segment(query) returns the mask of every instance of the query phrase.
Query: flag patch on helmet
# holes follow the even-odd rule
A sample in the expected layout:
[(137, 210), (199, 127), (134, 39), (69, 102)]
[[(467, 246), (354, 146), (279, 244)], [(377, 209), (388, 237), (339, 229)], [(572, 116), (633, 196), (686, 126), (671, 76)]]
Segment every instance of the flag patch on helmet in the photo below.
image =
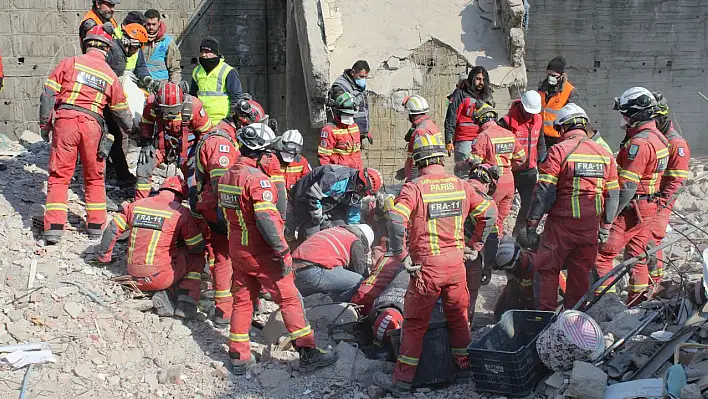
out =
[(219, 147), (219, 152), (225, 153), (229, 153), (230, 151), (230, 150), (229, 146), (224, 144), (220, 144)]
[(268, 180), (260, 180), (259, 183), (260, 187), (265, 188), (270, 188), (271, 186), (271, 182)]

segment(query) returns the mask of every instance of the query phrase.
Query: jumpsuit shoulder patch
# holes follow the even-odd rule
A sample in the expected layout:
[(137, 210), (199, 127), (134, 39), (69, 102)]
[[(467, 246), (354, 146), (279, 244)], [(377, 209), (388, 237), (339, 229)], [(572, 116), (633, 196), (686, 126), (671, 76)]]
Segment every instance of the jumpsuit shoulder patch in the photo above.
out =
[(327, 147), (328, 143), (327, 144), (327, 140), (321, 140), (320, 145), (322, 147)]
[(230, 161), (228, 157), (226, 156), (221, 156), (218, 161), (219, 165), (223, 167), (225, 167), (229, 165)]
[(265, 188), (270, 188), (271, 186), (271, 182), (268, 180), (260, 180), (259, 183), (260, 187)]
[(206, 115), (205, 111), (202, 107), (199, 112), (199, 114), (201, 117), (205, 117)]
[(326, 131), (322, 131), (320, 137), (323, 138), (327, 138), (328, 136), (328, 132)]
[(219, 147), (219, 152), (225, 153), (229, 153), (230, 151), (230, 149), (228, 145), (224, 144), (220, 144)]
[(678, 154), (680, 157), (684, 157), (685, 155), (685, 147), (678, 147)]
[(636, 157), (639, 151), (639, 146), (636, 144), (631, 144), (628, 151), (628, 159), (630, 160), (634, 160)]
[(262, 196), (264, 201), (271, 202), (273, 201), (273, 194), (269, 191), (264, 191)]

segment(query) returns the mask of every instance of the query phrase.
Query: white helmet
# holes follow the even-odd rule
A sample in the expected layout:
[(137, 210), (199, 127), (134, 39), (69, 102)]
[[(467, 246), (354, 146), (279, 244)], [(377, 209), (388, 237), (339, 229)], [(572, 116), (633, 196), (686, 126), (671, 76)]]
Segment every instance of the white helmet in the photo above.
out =
[(280, 137), (281, 145), (280, 154), (283, 161), (288, 163), (293, 161), (297, 155), (301, 153), (303, 147), (304, 141), (303, 137), (299, 131), (295, 129), (291, 130), (288, 130), (282, 134), (281, 139)]
[(358, 228), (365, 237), (367, 242), (368, 243), (365, 243), (367, 247), (370, 247), (374, 242), (374, 233), (371, 227), (367, 224), (353, 224), (352, 227), (354, 227)]
[(429, 106), (427, 100), (421, 96), (416, 94), (416, 95), (409, 96), (404, 99), (402, 104), (406, 109), (409, 115), (416, 115), (425, 114), (429, 112)]
[(624, 92), (619, 98), (615, 98), (614, 110), (618, 110), (624, 115), (630, 118), (643, 111), (647, 111), (646, 114), (651, 114), (653, 109), (657, 104), (656, 98), (654, 96), (648, 89), (641, 87), (632, 87)]
[(585, 111), (579, 106), (573, 103), (569, 103), (561, 108), (558, 113), (554, 122), (554, 126), (561, 126), (567, 124), (580, 124), (587, 125), (589, 119)]
[(262, 123), (253, 123), (242, 128), (238, 131), (237, 136), (238, 141), (244, 146), (251, 150), (262, 150), (268, 147), (276, 138), (275, 134), (271, 128)]
[(521, 98), (521, 102), (525, 111), (530, 114), (539, 114), (542, 109), (541, 100), (541, 96), (537, 91), (533, 90), (529, 90), (524, 93)]
[(496, 266), (500, 269), (510, 270), (514, 268), (516, 262), (519, 257), (520, 253), (520, 248), (514, 239), (510, 236), (505, 236), (500, 243), (498, 248), (497, 253), (495, 261)]

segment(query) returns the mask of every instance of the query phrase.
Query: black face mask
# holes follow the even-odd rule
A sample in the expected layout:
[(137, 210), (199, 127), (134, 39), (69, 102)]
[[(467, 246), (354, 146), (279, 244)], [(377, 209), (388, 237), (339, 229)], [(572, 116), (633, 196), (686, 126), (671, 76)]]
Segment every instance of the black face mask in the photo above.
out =
[(205, 69), (207, 73), (214, 69), (219, 63), (220, 62), (220, 58), (219, 57), (209, 58), (200, 57), (199, 60), (199, 64)]

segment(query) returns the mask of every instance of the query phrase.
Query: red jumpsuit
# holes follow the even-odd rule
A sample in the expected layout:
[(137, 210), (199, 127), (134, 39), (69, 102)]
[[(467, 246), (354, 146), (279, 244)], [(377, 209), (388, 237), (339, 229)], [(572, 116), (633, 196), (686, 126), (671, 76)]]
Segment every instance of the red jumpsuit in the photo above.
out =
[[(666, 139), (656, 127), (655, 121), (651, 121), (627, 130), (627, 138), (618, 155), (620, 197), (618, 215), (612, 227), (608, 242), (600, 245), (596, 263), (597, 270), (600, 278), (613, 269), (612, 261), (626, 247), (627, 254), (632, 257), (644, 252), (651, 238), (651, 225), (657, 213), (656, 197), (660, 192), (660, 184), (668, 163), (669, 153)], [(649, 278), (646, 260), (634, 264), (630, 278), (628, 303), (634, 302), (648, 287)], [(600, 286), (597, 291), (599, 292), (607, 286)], [(612, 283), (611, 278), (606, 284)]]
[(61, 236), (67, 219), (68, 187), (74, 172), (77, 158), (80, 154), (84, 177), (87, 219), (87, 226), (89, 233), (100, 234), (106, 219), (105, 178), (104, 180), (105, 160), (97, 155), (104, 122), (101, 115), (104, 107), (108, 104), (122, 130), (127, 133), (132, 129), (133, 119), (130, 113), (123, 90), (115, 74), (105, 61), (104, 53), (96, 49), (89, 49), (86, 54), (64, 59), (51, 73), (45, 82), (40, 101), (40, 127), (44, 130), (54, 129), (48, 168), (49, 173), (46, 209), (44, 224), (45, 235)]
[[(660, 206), (656, 217), (653, 221), (651, 227), (652, 241), (655, 246), (660, 244), (665, 236), (667, 227), (678, 189), (683, 185), (684, 180), (688, 177), (690, 154), (690, 147), (684, 138), (677, 132), (673, 129), (673, 125), (671, 124), (668, 132), (665, 136), (668, 142), (669, 148), (669, 155), (667, 167), (661, 180), (660, 187), (661, 198), (659, 201)], [(654, 284), (658, 284), (662, 279), (664, 272), (664, 264), (663, 251), (658, 251), (656, 254), (657, 261), (655, 265), (650, 265), (650, 277)]]
[[(442, 165), (430, 165), (419, 170), (421, 176), (404, 185), (391, 213), (391, 227), (389, 238), (391, 252), (400, 258), (405, 255), (404, 246), (407, 228), (410, 239), (410, 254), (413, 264), (423, 265), (416, 278), (411, 278), (405, 298), (404, 315), (405, 320), (400, 351), (393, 377), (394, 381), (409, 383), (413, 381), (422, 348), (423, 338), (428, 328), (430, 315), (437, 300), (442, 297), (453, 355), (459, 368), (465, 369), (470, 366), (466, 348), (470, 342), (468, 319), (469, 294), (466, 282), (466, 272), (463, 260), (463, 250), (466, 245), (480, 251), (496, 217), (496, 210), (494, 204), (477, 193), (471, 185), (453, 175), (446, 173)], [(468, 216), (472, 216), (476, 221), (475, 232), (466, 244), (463, 226)]]
[(281, 169), (285, 168), (284, 169), (285, 187), (288, 192), (297, 182), (301, 178), (313, 170), (306, 158), (302, 155), (298, 154), (293, 161), (285, 165), (281, 165)]
[(232, 135), (235, 131), (222, 121), (216, 127), (201, 137), (195, 149), (194, 170), (190, 172), (194, 177), (194, 181), (188, 180), (190, 186), (195, 188), (190, 190), (190, 204), (199, 221), (202, 232), (207, 243), (207, 249), (212, 277), (214, 281), (215, 293), (216, 319), (222, 323), (226, 323), (231, 318), (233, 303), (231, 292), (231, 287), (233, 275), (229, 252), (227, 230), (219, 219), (217, 211), (218, 207), (218, 198), (216, 190), (218, 181), (236, 162), (240, 154), (237, 143)]
[(156, 196), (139, 200), (127, 205), (121, 214), (115, 216), (111, 223), (104, 232), (99, 251), (99, 261), (110, 262), (114, 244), (124, 231), (130, 230), (127, 266), (128, 272), (134, 279), (138, 288), (145, 291), (157, 291), (167, 289), (179, 282), (178, 296), (188, 296), (196, 305), (200, 298), (200, 283), (203, 260), (204, 241), (199, 229), (188, 208), (181, 205), (181, 199), (177, 198), (176, 194), (168, 190), (161, 190)]
[(601, 146), (589, 138), (584, 130), (574, 129), (561, 134), (559, 143), (549, 148), (547, 158), (539, 167), (539, 177), (527, 218), (528, 226), (537, 226), (544, 214), (548, 215), (535, 260), (539, 281), (539, 300), (540, 310), (554, 311), (557, 306), (558, 280), (561, 270), (565, 267), (568, 271), (567, 288), (564, 305), (570, 310), (589, 288), (589, 276), (598, 247), (598, 231), (601, 224), (608, 229), (617, 211), (619, 191), (616, 163)]
[(148, 99), (144, 108), (140, 125), (142, 137), (156, 144), (156, 151), (152, 160), (147, 164), (139, 164), (136, 172), (137, 176), (135, 194), (135, 200), (149, 196), (152, 187), (151, 178), (154, 168), (163, 163), (174, 163), (181, 168), (186, 164), (189, 149), (199, 136), (212, 128), (212, 124), (203, 107), (201, 100), (186, 94), (180, 118), (173, 120), (164, 120), (159, 114), (159, 108), (156, 103), (154, 93)]
[(468, 162), (475, 164), (485, 163), (499, 166), (501, 176), (497, 183), (496, 191), (492, 195), (498, 210), (498, 215), (496, 227), (494, 231), (500, 238), (503, 234), (503, 223), (510, 212), (515, 190), (512, 171), (525, 163), (526, 159), (525, 151), (512, 132), (497, 125), (495, 121), (489, 121), (482, 126), (476, 139), (472, 140), (472, 147)]
[(238, 161), (219, 181), (217, 189), (219, 196), (219, 204), (228, 222), (230, 256), (233, 264), (233, 276), (232, 293), (234, 300), (229, 339), (229, 351), (232, 359), (246, 360), (251, 358), (249, 333), (254, 302), (262, 288), (271, 294), (274, 301), (280, 306), (285, 324), (296, 347), (316, 348), (313, 331), (305, 318), (303, 309), (294, 282), (293, 272), (281, 278), (281, 262), (292, 267), (292, 259), (283, 233), (284, 225), (276, 206), (278, 194), (268, 176), (256, 167), (256, 161), (242, 156)]
[(384, 253), (380, 253), (379, 257), (376, 258), (374, 265), (370, 272), (369, 277), (362, 281), (358, 289), (349, 301), (353, 303), (362, 306), (361, 314), (367, 315), (373, 310), (372, 307), (375, 301), (389, 285), (403, 265), (399, 260), (391, 256), (386, 257)]
[(438, 134), (442, 142), (444, 142), (444, 138), (440, 130), (433, 121), (429, 115), (425, 114), (419, 116), (415, 120), (405, 137), (407, 144), (407, 156), (404, 167), (406, 177), (406, 181), (410, 181), (418, 176), (418, 171), (414, 164), (412, 157), (413, 146), (416, 140), (419, 136), (426, 135), (434, 136)]
[(359, 128), (356, 124), (350, 125), (328, 123), (322, 128), (320, 136), (320, 142), (318, 148), (318, 159), (321, 165), (333, 164), (345, 166), (357, 169), (363, 169), (363, 163), (361, 153), (361, 141)]

